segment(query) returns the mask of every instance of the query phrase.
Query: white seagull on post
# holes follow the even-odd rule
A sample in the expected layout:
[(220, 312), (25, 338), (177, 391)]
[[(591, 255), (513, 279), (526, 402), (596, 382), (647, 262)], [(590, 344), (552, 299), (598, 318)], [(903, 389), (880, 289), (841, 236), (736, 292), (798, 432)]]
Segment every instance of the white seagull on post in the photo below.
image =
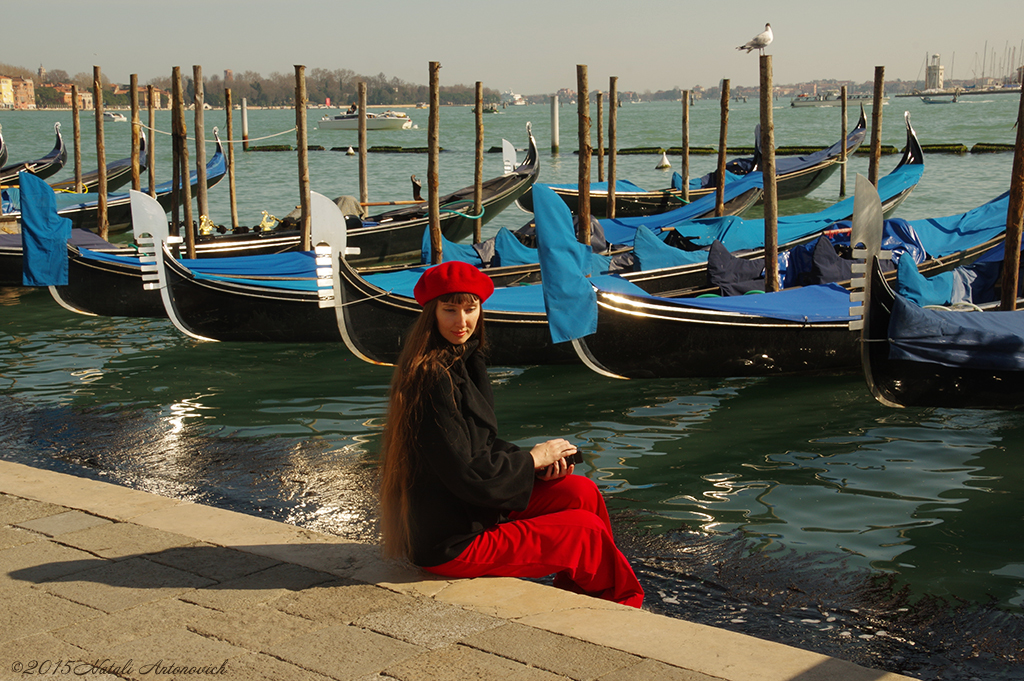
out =
[(743, 45), (736, 48), (739, 50), (745, 50), (749, 53), (756, 48), (762, 56), (764, 54), (763, 50), (773, 41), (773, 35), (770, 24), (766, 23), (765, 30)]

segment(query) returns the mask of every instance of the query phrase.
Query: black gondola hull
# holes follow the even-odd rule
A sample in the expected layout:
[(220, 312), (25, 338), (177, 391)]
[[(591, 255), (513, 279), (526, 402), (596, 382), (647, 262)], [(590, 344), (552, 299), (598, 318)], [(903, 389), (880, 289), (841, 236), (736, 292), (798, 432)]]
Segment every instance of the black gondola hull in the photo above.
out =
[(831, 374), (855, 371), (859, 361), (858, 336), (843, 322), (804, 324), (747, 315), (723, 313), (662, 303), (652, 303), (598, 291), (598, 332), (582, 339), (580, 345), (596, 367), (616, 375), (630, 378), (749, 377), (796, 374)]
[(863, 335), (862, 364), (866, 382), (875, 398), (887, 406), (965, 408), (1017, 410), (1024, 410), (1024, 372), (1012, 371), (981, 370), (905, 360), (889, 359), (889, 323), (896, 296), (892, 289), (876, 265), (871, 268), (871, 294), (868, 299), (868, 313)]
[(219, 280), (204, 280), (195, 278), (190, 271), (167, 259), (165, 253), (164, 266), (167, 280), (168, 298), (173, 309), (175, 320), (190, 335), (218, 341), (295, 343), (300, 342), (340, 342), (341, 338), (333, 308), (319, 308), (317, 293), (260, 287)]

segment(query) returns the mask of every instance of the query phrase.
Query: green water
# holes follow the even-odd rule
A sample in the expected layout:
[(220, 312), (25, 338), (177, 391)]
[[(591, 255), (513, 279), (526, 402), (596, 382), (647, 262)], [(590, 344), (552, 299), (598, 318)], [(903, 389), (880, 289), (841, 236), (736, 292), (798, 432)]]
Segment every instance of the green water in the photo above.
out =
[[(875, 628), (895, 629), (899, 616), (869, 624), (846, 602), (846, 617), (827, 629), (803, 617), (773, 629), (782, 608), (722, 620), (738, 609), (738, 587), (708, 604), (692, 587), (736, 562), (681, 568), (693, 545), (709, 537), (737, 537), (746, 551), (789, 557), (794, 588), (809, 594), (807, 560), (854, 576), (893, 576), (892, 593), (906, 587), (911, 602), (937, 597), (986, 609), (950, 638), (962, 644), (995, 627), (990, 607), (1017, 625), (1024, 603), (1024, 547), (1017, 534), (1024, 515), (1024, 486), (1020, 474), (1024, 414), (930, 409), (889, 410), (873, 401), (860, 377), (612, 381), (580, 367), (493, 368), (504, 437), (526, 444), (559, 434), (581, 444), (588, 462), (576, 470), (598, 481), (616, 512), (656, 609), (842, 655), (850, 639), (865, 648), (851, 659), (929, 678), (967, 678), (978, 672), (967, 653), (920, 661), (922, 646), (875, 636)], [(81, 317), (60, 309), (45, 290), (0, 289), (0, 447), (7, 458), (274, 518), (358, 539), (375, 537), (371, 466), (383, 421), (389, 369), (362, 364), (339, 345), (203, 344), (183, 337), (167, 321)], [(903, 146), (902, 112), (909, 109), (921, 143), (1013, 142), (1018, 98), (993, 94), (942, 107), (894, 97), (884, 111), (882, 143)], [(896, 216), (915, 218), (963, 212), (1007, 190), (1013, 154), (926, 157), (924, 178)], [(577, 176), (575, 106), (560, 109), (561, 155), (550, 156), (550, 107), (526, 106), (485, 117), (485, 147), (498, 146), (504, 136), (522, 150), (529, 120), (542, 152), (541, 182), (574, 182)], [(242, 224), (256, 224), (264, 210), (282, 217), (298, 203), (295, 152), (237, 152), (238, 206)], [(679, 103), (623, 105), (618, 112), (619, 147), (679, 146)], [(469, 108), (444, 108), (441, 113), (441, 191), (453, 190), (473, 182), (473, 116)], [(67, 112), (0, 112), (11, 163), (44, 155), (52, 145), (52, 123), (60, 120), (70, 145), (71, 118)], [(827, 145), (839, 139), (839, 109), (792, 109), (782, 99), (774, 112), (777, 144)], [(371, 200), (410, 199), (409, 175), (427, 176), (425, 154), (371, 154), (368, 167)], [(358, 193), (358, 159), (338, 151), (310, 152), (311, 188), (332, 197)], [(621, 156), (617, 174), (651, 190), (670, 183), (656, 156)], [(699, 102), (692, 108), (691, 145), (710, 146), (718, 143), (718, 102)], [(419, 129), (369, 134), (369, 145), (425, 146), (427, 111), (407, 108)], [(249, 111), (249, 136), (253, 140), (291, 129), (295, 115), (289, 111)], [(730, 116), (731, 144), (752, 145), (757, 103), (734, 103)], [(782, 204), (782, 214), (817, 210), (838, 198), (838, 174), (807, 198)], [(316, 130), (321, 111), (309, 111), (309, 144), (345, 148), (356, 143), (356, 133)], [(127, 155), (127, 124), (107, 123), (108, 160)], [(211, 212), (218, 223), (228, 221), (228, 189), (224, 182), (210, 193)], [(530, 217), (512, 206), (484, 228), (518, 227)], [(90, 118), (83, 132), (83, 169), (96, 164)], [(169, 168), (169, 137), (155, 134), (160, 171)], [(998, 658), (980, 676), (1016, 678)], [(501, 154), (486, 155), (485, 177), (501, 173)], [(693, 175), (712, 170), (716, 158), (694, 156)], [(206, 112), (207, 138), (224, 120), (223, 111)], [(867, 172), (867, 158), (850, 160), (849, 174)], [(295, 143), (293, 133), (253, 143)], [(896, 155), (881, 158), (882, 173), (896, 165)], [(169, 115), (159, 112), (156, 128), (169, 130)]]

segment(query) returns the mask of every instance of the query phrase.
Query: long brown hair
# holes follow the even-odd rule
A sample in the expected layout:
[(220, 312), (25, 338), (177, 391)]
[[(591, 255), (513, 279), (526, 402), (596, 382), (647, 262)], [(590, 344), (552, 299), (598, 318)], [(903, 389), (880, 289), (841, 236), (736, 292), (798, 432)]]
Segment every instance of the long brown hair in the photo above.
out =
[[(410, 492), (413, 468), (416, 464), (415, 448), (420, 420), (423, 414), (422, 395), (440, 379), (450, 380), (446, 372), (467, 348), (466, 344), (454, 345), (443, 338), (436, 324), (436, 311), (440, 302), (462, 304), (481, 301), (474, 294), (453, 293), (440, 296), (427, 303), (406, 337), (391, 380), (388, 413), (382, 440), (380, 505), (384, 556), (391, 558), (408, 558), (411, 552), (410, 513)], [(477, 342), (477, 352), (484, 349), (484, 317), (482, 309), (472, 339)]]

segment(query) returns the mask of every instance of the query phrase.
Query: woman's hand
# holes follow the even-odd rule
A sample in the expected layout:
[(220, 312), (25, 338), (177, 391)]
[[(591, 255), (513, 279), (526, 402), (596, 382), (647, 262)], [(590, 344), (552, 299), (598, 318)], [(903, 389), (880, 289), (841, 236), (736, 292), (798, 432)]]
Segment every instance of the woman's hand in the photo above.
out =
[(574, 466), (565, 461), (565, 457), (571, 455), (577, 450), (576, 446), (564, 439), (559, 438), (539, 443), (533, 447), (530, 451), (538, 477), (547, 480), (559, 478), (572, 473)]
[(574, 464), (569, 464), (564, 457), (546, 467), (536, 471), (536, 477), (542, 480), (548, 481), (564, 477), (572, 474), (574, 470)]

